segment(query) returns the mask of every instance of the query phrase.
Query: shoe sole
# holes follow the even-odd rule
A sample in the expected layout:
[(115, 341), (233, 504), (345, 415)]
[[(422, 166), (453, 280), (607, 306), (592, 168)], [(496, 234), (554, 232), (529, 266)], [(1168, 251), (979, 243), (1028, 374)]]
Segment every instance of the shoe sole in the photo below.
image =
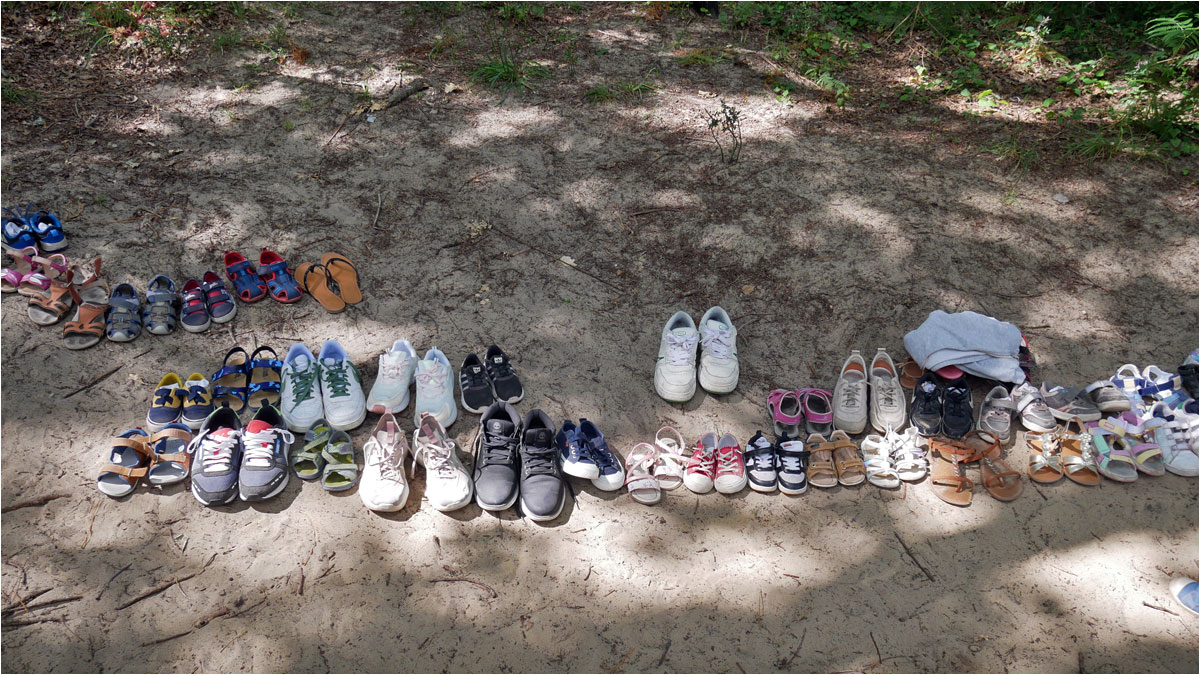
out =
[(503, 504), (495, 505), (487, 504), (479, 500), (476, 492), (476, 497), (475, 501), (479, 505), (481, 509), (492, 512), (502, 511), (513, 507), (519, 497), (519, 492), (514, 491), (514, 495), (510, 500)]
[(775, 483), (768, 485), (760, 485), (752, 481), (749, 481), (749, 486), (753, 491), (761, 493), (770, 493), (774, 492), (778, 489), (778, 485)]
[(239, 481), (238, 497), (241, 501), (253, 503), (265, 501), (274, 497), (284, 490), (288, 484), (291, 472), (290, 468), (283, 471), (283, 479), (278, 487), (268, 494), (262, 497), (248, 498), (241, 490), (242, 487)]
[[(146, 421), (146, 429), (151, 435), (160, 431), (169, 424), (179, 422), (179, 418), (177, 418), (168, 422), (161, 423), (154, 423), (147, 416)], [(199, 424), (195, 427), (190, 427), (194, 430), (198, 428)], [(200, 424), (204, 423), (202, 420)]]
[(552, 515), (535, 515), (530, 512), (522, 498), (521, 500), (521, 511), (531, 520), (538, 522), (546, 522), (556, 519), (561, 513), (565, 505), (566, 497), (565, 488), (563, 492), (560, 496), (560, 500), (557, 508)]
[(471, 490), (465, 499), (451, 505), (443, 507), (434, 506), (435, 509), (443, 513), (457, 510), (465, 507), (470, 504), (474, 497), (474, 493), (473, 484), (471, 484)]
[(569, 463), (564, 461), (561, 464), (562, 471), (573, 477), (589, 480), (597, 479), (600, 476), (598, 467), (592, 466), (595, 470), (595, 475), (590, 475), (592, 472), (584, 473), (576, 473), (581, 467), (582, 462)]
[(719, 493), (729, 495), (736, 494), (746, 487), (748, 481), (744, 475), (738, 485), (733, 489), (726, 487), (724, 488), (717, 486), (714, 480), (714, 489)]
[(196, 420), (190, 420), (182, 416), (179, 421), (183, 424), (189, 427), (192, 431), (196, 431), (202, 426), (204, 421), (207, 417)]
[(408, 407), (410, 395), (407, 389), (403, 395), (397, 399), (393, 399), (381, 401), (374, 401), (368, 398), (367, 405), (368, 411), (379, 414), (394, 413), (392, 414), (401, 412)]
[[(888, 430), (887, 426), (882, 423), (875, 413), (875, 409), (873, 406), (869, 413), (869, 422), (872, 428), (881, 434), (885, 434)], [(907, 419), (902, 419), (897, 426), (891, 428), (894, 431), (898, 431), (904, 428), (907, 423)]]
[(233, 311), (226, 315), (220, 318), (216, 317), (211, 317), (211, 321), (219, 324), (223, 324), (233, 320), (237, 313), (237, 307), (235, 303)]
[(1099, 404), (1098, 407), (1102, 413), (1121, 412), (1129, 411), (1132, 409), (1132, 405), (1127, 401), (1123, 402), (1109, 402), (1105, 404)]
[(390, 513), (402, 510), (407, 504), (410, 493), (407, 489), (404, 495), (404, 499), (398, 504), (380, 504), (369, 502), (367, 498), (362, 498), (362, 494), (360, 491), (360, 497), (365, 507), (370, 510), (376, 512)]
[(463, 409), (473, 414), (481, 414), (486, 411), (487, 407), (490, 407), (490, 405), (481, 407), (477, 409), (470, 406), (466, 403), (465, 399), (460, 395), (460, 402)]
[(336, 424), (330, 421), (330, 427), (335, 430), (346, 431), (356, 428), (362, 424), (365, 420), (367, 415), (367, 409), (364, 407), (359, 416), (354, 420), (348, 423)]
[(991, 434), (995, 436), (1001, 445), (1007, 444), (1011, 440), (1012, 436), (1011, 427), (1009, 434), (1001, 437), (997, 432), (982, 426), (977, 422), (974, 428), (977, 430)]
[(203, 332), (209, 329), (212, 323), (211, 319), (200, 326), (192, 326), (182, 322), (180, 322), (185, 331), (195, 333)]
[(671, 394), (665, 393), (659, 384), (656, 377), (654, 386), (656, 394), (666, 401), (676, 403), (683, 403), (691, 400), (695, 395), (697, 387), (695, 378), (692, 380), (690, 389), (686, 395), (681, 394), (677, 396)]
[(234, 492), (228, 499), (222, 502), (212, 502), (206, 501), (197, 491), (194, 482), (191, 487), (191, 492), (196, 500), (203, 505), (208, 506), (217, 506), (226, 505), (238, 498), (239, 494), (238, 492)]
[(805, 487), (797, 489), (791, 488), (786, 488), (781, 485), (778, 490), (783, 494), (791, 496), (801, 495), (806, 493), (808, 488), (807, 483)]
[[(449, 429), (457, 419), (458, 408), (452, 404), (451, 407), (451, 413), (449, 418), (446, 422), (442, 422), (443, 429)], [(413, 419), (415, 427), (420, 427), (420, 414), (415, 413)]]
[(1028, 431), (1032, 431), (1038, 433), (1048, 433), (1054, 431), (1056, 424), (1049, 427), (1042, 427), (1032, 424), (1026, 422), (1022, 419), (1021, 423)]
[(1102, 416), (1101, 412), (1093, 413), (1085, 415), (1072, 414), (1051, 408), (1051, 413), (1054, 418), (1060, 421), (1068, 421), (1074, 418), (1078, 418), (1082, 421), (1087, 422), (1100, 420)]
[(684, 486), (689, 490), (697, 494), (706, 494), (714, 489), (714, 485), (710, 480), (698, 486), (688, 482), (689, 475), (685, 474), (683, 482)]
[(57, 244), (46, 244), (40, 240), (38, 243), (39, 248), (44, 252), (55, 252), (67, 248), (68, 244), (67, 240), (65, 239)]
[(859, 434), (863, 432), (867, 425), (867, 420), (865, 419), (857, 426), (853, 426), (853, 423), (840, 422), (835, 416), (834, 423), (835, 429), (839, 429), (844, 431), (848, 434), (853, 435)]

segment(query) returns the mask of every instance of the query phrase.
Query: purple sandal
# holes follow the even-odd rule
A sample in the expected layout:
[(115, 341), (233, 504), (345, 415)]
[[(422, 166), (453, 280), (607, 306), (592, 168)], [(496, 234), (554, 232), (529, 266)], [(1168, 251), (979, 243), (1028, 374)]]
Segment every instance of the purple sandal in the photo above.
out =
[(795, 392), (800, 399), (806, 424), (806, 429), (809, 434), (829, 435), (833, 430), (832, 395), (829, 391), (818, 388), (803, 388)]
[(770, 392), (768, 400), (768, 411), (772, 421), (775, 434), (779, 436), (787, 435), (790, 439), (797, 439), (800, 433), (800, 424), (804, 418), (800, 400), (795, 391), (776, 389)]
[(1096, 464), (1100, 473), (1111, 480), (1127, 483), (1135, 481), (1138, 477), (1137, 464), (1129, 445), (1124, 436), (1124, 428), (1114, 418), (1108, 418), (1099, 422), (1090, 422), (1085, 425), (1096, 449)]

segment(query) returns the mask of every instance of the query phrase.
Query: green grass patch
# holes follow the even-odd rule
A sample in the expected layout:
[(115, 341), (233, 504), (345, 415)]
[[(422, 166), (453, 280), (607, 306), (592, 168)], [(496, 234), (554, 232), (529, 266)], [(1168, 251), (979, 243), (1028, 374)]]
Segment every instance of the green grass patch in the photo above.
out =
[(698, 49), (687, 50), (680, 54), (677, 54), (674, 58), (676, 63), (682, 67), (703, 66), (712, 66), (722, 62), (728, 60), (728, 56), (721, 50), (713, 48), (702, 48)]

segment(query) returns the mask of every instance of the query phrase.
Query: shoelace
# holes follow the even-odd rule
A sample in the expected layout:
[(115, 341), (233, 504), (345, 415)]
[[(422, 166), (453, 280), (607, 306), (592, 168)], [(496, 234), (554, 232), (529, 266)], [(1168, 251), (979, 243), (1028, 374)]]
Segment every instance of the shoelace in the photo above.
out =
[(515, 438), (494, 435), (489, 432), (485, 431), (480, 439), (482, 455), (481, 461), (483, 466), (494, 465), (508, 465), (513, 463), (516, 452), (517, 442)]
[(289, 370), (288, 375), (291, 385), (291, 389), (293, 401), (291, 407), (293, 410), (301, 403), (313, 397), (314, 385), (316, 379), (317, 371), (316, 366), (310, 366), (307, 370), (303, 371), (293, 370)]
[(440, 477), (450, 478), (457, 474), (457, 470), (452, 461), (454, 450), (453, 441), (448, 440), (444, 446), (431, 442), (418, 439), (417, 444), (417, 453), (421, 458), (427, 471), (436, 472)]
[(775, 459), (774, 454), (769, 446), (761, 447), (756, 446), (747, 450), (746, 457), (753, 465), (751, 470), (764, 471), (771, 471), (775, 470)]
[(487, 364), (493, 379), (505, 379), (514, 375), (515, 371), (506, 359), (498, 363), (493, 359)]
[(732, 331), (728, 329), (713, 329), (706, 331), (704, 336), (701, 340), (701, 344), (709, 354), (718, 359), (726, 359), (730, 357), (732, 345)]
[(273, 448), (277, 439), (281, 439), (287, 442), (286, 449), (294, 440), (294, 435), (289, 431), (275, 427), (255, 432), (248, 432), (244, 434), (243, 439), (245, 448), (244, 455), (244, 463), (254, 466), (262, 466), (269, 465), (273, 456)]
[(897, 388), (894, 380), (890, 380), (881, 383), (875, 386), (875, 390), (880, 398), (879, 405), (889, 407), (895, 407), (897, 399)]
[(961, 387), (946, 387), (945, 406), (947, 411), (959, 416), (969, 416), (971, 412), (971, 407), (969, 403), (969, 390)]
[(741, 468), (741, 455), (736, 446), (720, 447), (716, 453), (717, 465), (717, 474), (730, 473), (738, 473)]
[(858, 403), (862, 383), (847, 383), (847, 385), (843, 387), (842, 393), (843, 405), (852, 407), (857, 405)]
[(163, 387), (165, 388), (160, 389), (155, 392), (156, 396), (154, 402), (154, 406), (165, 406), (170, 404), (170, 401), (174, 392), (179, 391), (176, 389)]
[(397, 364), (387, 360), (381, 359), (381, 366), (380, 370), (382, 377), (387, 378), (398, 379), (402, 377), (406, 369), (410, 363), (412, 359), (405, 358)]
[(343, 397), (349, 395), (349, 380), (346, 372), (348, 369), (343, 361), (334, 366), (323, 368), (325, 383), (332, 391), (332, 397)]
[(418, 373), (416, 377), (417, 385), (419, 392), (425, 396), (436, 398), (445, 392), (448, 379), (445, 376), (445, 367), (443, 366), (429, 371)]
[(669, 332), (666, 337), (668, 349), (665, 359), (669, 365), (694, 365), (695, 351), (698, 339), (695, 333), (687, 336), (679, 336)]
[(202, 463), (203, 472), (228, 470), (232, 463), (232, 451), (237, 442), (240, 432), (229, 430), (223, 438), (216, 438), (210, 435), (204, 437), (203, 441), (198, 445)]
[(191, 387), (188, 392), (188, 396), (189, 400), (198, 402), (208, 395), (208, 387), (196, 385)]
[(941, 397), (937, 396), (935, 392), (928, 392), (920, 391), (916, 401), (916, 407), (921, 414), (926, 415), (938, 415), (941, 411)]
[(605, 469), (614, 468), (618, 465), (613, 454), (608, 448), (596, 448), (588, 446), (592, 458), (603, 473)]
[(552, 475), (554, 472), (556, 457), (556, 453), (553, 448), (545, 449), (535, 449), (527, 448), (523, 455), (523, 464), (527, 475)]
[(714, 450), (707, 448), (700, 442), (698, 442), (688, 465), (687, 471), (691, 473), (699, 473), (711, 478), (713, 474)]
[(471, 388), (482, 387), (487, 388), (489, 384), (487, 375), (484, 369), (480, 368), (477, 373), (469, 369), (464, 369), (460, 375), (460, 383), (465, 388)]
[(401, 462), (392, 446), (383, 444), (377, 438), (373, 437), (364, 448), (366, 455), (366, 463), (370, 466), (377, 466), (381, 477), (388, 480), (399, 481), (403, 480), (403, 474), (400, 466)]

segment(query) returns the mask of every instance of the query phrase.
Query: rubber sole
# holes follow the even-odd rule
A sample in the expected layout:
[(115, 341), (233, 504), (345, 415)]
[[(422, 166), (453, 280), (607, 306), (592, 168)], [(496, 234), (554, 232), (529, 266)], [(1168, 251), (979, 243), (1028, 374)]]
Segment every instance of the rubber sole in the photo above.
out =
[(202, 326), (192, 326), (181, 321), (180, 324), (184, 329), (186, 331), (192, 333), (198, 333), (203, 332), (209, 329), (212, 322), (210, 317), (210, 320), (205, 322)]
[(360, 489), (360, 497), (365, 507), (372, 511), (377, 512), (390, 513), (400, 511), (407, 505), (407, 501), (410, 494), (408, 490), (405, 491), (403, 499), (397, 504), (378, 504), (368, 501), (368, 499), (362, 496), (363, 494)]
[[(457, 419), (457, 415), (458, 411), (456, 406), (451, 403), (451, 412), (448, 420), (444, 422), (438, 420), (442, 425), (444, 429), (448, 429)], [(415, 427), (420, 427), (420, 412), (414, 411), (413, 423)]]
[(1077, 418), (1084, 422), (1097, 421), (1103, 416), (1101, 412), (1086, 415), (1074, 415), (1051, 408), (1050, 410), (1053, 417), (1060, 421), (1069, 421), (1072, 419)]
[(793, 496), (801, 495), (806, 493), (808, 488), (807, 483), (805, 487), (797, 489), (790, 488), (786, 488), (780, 484), (779, 490), (782, 494), (786, 495)]
[(210, 315), (211, 321), (219, 324), (223, 324), (233, 320), (237, 313), (237, 307), (235, 303), (233, 311), (226, 315), (220, 318)]
[(714, 487), (712, 482), (708, 481), (704, 483), (695, 485), (688, 482), (689, 475), (685, 474), (683, 483), (685, 487), (692, 492), (698, 494), (706, 494), (712, 491)]
[(435, 509), (443, 513), (457, 510), (465, 507), (470, 504), (474, 497), (474, 487), (471, 483), (471, 488), (465, 499), (453, 504), (444, 507), (434, 506)]
[(560, 515), (565, 505), (566, 497), (565, 488), (560, 496), (559, 503), (555, 512), (551, 515), (536, 515), (530, 512), (522, 498), (521, 501), (521, 508), (523, 513), (531, 520), (538, 522), (545, 522), (554, 520)]
[[(599, 468), (593, 464), (589, 466), (593, 471), (586, 471), (587, 466), (580, 462), (570, 462), (562, 461), (561, 466), (563, 472), (573, 477), (590, 480), (599, 478)], [(580, 472), (581, 467), (584, 471)]]
[(265, 496), (248, 499), (241, 489), (241, 485), (239, 482), (238, 498), (242, 501), (253, 503), (265, 501), (274, 497), (284, 490), (289, 482), (291, 472), (290, 467), (283, 472), (283, 479), (280, 484), (271, 492)]
[(460, 402), (463, 409), (470, 413), (479, 415), (486, 411), (487, 407), (490, 407), (490, 405), (479, 408), (478, 409), (470, 407), (460, 393)]
[(329, 421), (331, 429), (346, 431), (359, 427), (365, 420), (367, 415), (367, 411), (365, 405), (360, 414), (355, 419), (348, 423), (335, 424), (334, 422)]
[(367, 407), (369, 411), (377, 414), (398, 413), (407, 408), (410, 398), (410, 393), (406, 390), (403, 396), (394, 399), (390, 399), (382, 401), (373, 401), (369, 396), (367, 400)]
[(220, 502), (212, 502), (206, 501), (197, 491), (194, 482), (191, 487), (191, 492), (196, 500), (203, 505), (208, 506), (217, 506), (229, 504), (238, 498), (238, 492), (235, 491), (227, 500)]
[(780, 489), (777, 483), (773, 483), (768, 486), (762, 486), (752, 481), (748, 481), (748, 485), (753, 491), (761, 493), (772, 493)]
[(741, 480), (737, 485), (736, 488), (722, 487), (717, 485), (716, 481), (714, 481), (714, 489), (719, 493), (729, 495), (736, 494), (746, 487), (748, 481), (744, 475)]
[(66, 249), (68, 246), (68, 241), (65, 239), (57, 244), (47, 244), (39, 240), (38, 247), (44, 252), (52, 253)]
[(495, 505), (487, 504), (478, 499), (477, 491), (476, 490), (475, 499), (476, 503), (484, 510), (493, 512), (502, 511), (511, 508), (517, 501), (519, 497), (519, 491), (515, 490), (512, 498), (507, 503)]
[[(870, 425), (873, 429), (881, 434), (886, 434), (888, 427), (881, 422), (875, 413), (875, 408), (873, 405), (868, 415)], [(892, 431), (899, 431), (905, 428), (908, 424), (907, 416), (903, 417), (897, 426), (892, 427)]]
[[(179, 418), (159, 424), (152, 422), (147, 416), (146, 421), (146, 430), (152, 435), (160, 431), (169, 424), (179, 422)], [(198, 429), (200, 425), (199, 424), (195, 427), (189, 427), (194, 430)], [(199, 423), (202, 424), (203, 420)]]

